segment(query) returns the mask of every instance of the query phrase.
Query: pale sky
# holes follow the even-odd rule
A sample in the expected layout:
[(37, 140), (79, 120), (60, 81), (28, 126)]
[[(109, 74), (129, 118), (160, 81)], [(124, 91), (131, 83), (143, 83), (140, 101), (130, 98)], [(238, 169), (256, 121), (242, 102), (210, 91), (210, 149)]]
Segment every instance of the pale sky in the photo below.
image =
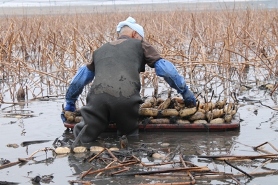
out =
[[(258, 1), (260, 0), (139, 0), (89, 0), (0, 0), (0, 7), (12, 7), (33, 6), (65, 6), (86, 5), (103, 5), (132, 4), (161, 3), (181, 2), (183, 3), (196, 2), (194, 3), (203, 2), (232, 2), (243, 1), (247, 2)], [(272, 0), (275, 1), (277, 0)]]

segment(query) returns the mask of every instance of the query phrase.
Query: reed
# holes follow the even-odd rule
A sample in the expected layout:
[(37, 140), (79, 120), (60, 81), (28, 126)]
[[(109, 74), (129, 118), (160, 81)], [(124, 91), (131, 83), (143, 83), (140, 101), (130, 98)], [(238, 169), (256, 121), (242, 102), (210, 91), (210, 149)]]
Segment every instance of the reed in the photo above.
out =
[[(277, 10), (260, 9), (200, 11), (194, 12), (179, 9), (179, 10), (159, 12), (136, 12), (131, 15), (145, 27), (146, 35), (145, 39), (156, 47), (163, 57), (173, 62), (184, 77), (194, 92), (202, 92), (207, 95), (213, 90), (218, 95), (228, 96), (233, 92), (238, 91), (238, 87), (247, 83), (273, 82), (278, 73), (277, 62), (278, 51), (277, 47), (278, 37)], [(115, 28), (118, 21), (123, 20), (131, 14), (126, 12), (98, 13), (87, 14), (15, 16), (1, 17), (0, 38), (0, 62), (1, 94), (9, 93), (9, 97), (5, 96), (3, 101), (11, 100), (16, 102), (16, 92), (21, 87), (25, 88), (30, 99), (37, 98), (41, 96), (63, 95), (71, 79), (79, 67), (90, 62), (92, 57), (92, 52), (103, 44), (117, 38)], [(156, 87), (161, 81), (156, 81), (153, 69), (147, 69), (142, 78), (145, 82), (143, 87)], [(87, 87), (83, 95), (87, 93)]]

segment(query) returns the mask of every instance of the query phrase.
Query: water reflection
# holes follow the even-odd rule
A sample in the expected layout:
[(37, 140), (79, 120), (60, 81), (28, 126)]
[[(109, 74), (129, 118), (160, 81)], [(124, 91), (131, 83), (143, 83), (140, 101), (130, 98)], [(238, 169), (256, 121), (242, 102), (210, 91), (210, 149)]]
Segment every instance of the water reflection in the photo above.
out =
[(238, 136), (240, 131), (229, 131), (225, 132), (178, 132), (166, 133), (168, 132), (162, 133), (141, 133), (140, 136), (141, 142), (145, 142), (152, 141), (152, 147), (163, 149), (161, 146), (162, 143), (170, 143), (169, 147), (173, 149), (178, 145), (185, 149), (185, 155), (201, 155), (205, 154), (208, 155), (226, 153), (230, 153), (234, 141)]

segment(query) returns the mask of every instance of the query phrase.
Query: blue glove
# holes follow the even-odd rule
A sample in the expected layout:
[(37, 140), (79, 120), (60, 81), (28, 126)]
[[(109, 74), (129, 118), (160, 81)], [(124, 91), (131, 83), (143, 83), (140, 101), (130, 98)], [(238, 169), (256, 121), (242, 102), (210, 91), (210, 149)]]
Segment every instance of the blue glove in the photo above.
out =
[(65, 111), (69, 111), (74, 112), (76, 108), (75, 106), (76, 105), (71, 102), (73, 101), (67, 101), (66, 99), (66, 105), (64, 109)]
[(189, 107), (188, 108), (192, 107), (196, 107), (196, 99), (193, 93), (187, 88), (188, 89), (181, 94), (183, 98), (185, 105), (185, 107)]
[(82, 92), (84, 87), (85, 86), (93, 80), (95, 75), (94, 72), (90, 71), (87, 67), (88, 66), (81, 66), (75, 76), (73, 78), (67, 91), (65, 96), (66, 100), (66, 105), (64, 109), (65, 111), (69, 111), (74, 112), (76, 108), (75, 105), (75, 103), (79, 96)]
[(174, 65), (170, 62), (164, 59), (160, 59), (154, 64), (155, 70), (157, 75), (164, 78), (164, 79), (170, 86), (171, 87), (177, 90), (177, 92), (181, 94), (184, 100), (186, 108), (187, 107), (192, 107), (196, 106), (196, 99), (194, 95), (188, 88), (184, 79), (178, 72)]
[(61, 118), (63, 123), (65, 123), (67, 120), (65, 116), (64, 111), (62, 111), (61, 114)]

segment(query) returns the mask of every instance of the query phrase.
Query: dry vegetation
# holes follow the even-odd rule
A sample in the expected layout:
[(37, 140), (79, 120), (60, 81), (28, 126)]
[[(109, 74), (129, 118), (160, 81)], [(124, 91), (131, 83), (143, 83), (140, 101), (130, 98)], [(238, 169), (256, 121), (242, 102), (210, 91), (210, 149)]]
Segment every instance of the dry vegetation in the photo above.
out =
[[(227, 95), (232, 91), (236, 91), (238, 85), (254, 82), (258, 85), (261, 81), (273, 81), (277, 72), (278, 42), (278, 10), (255, 10), (247, 9), (238, 11), (205, 11), (195, 12), (183, 11), (161, 12), (144, 12), (132, 14), (137, 21), (145, 27), (146, 40), (155, 45), (163, 57), (173, 62), (185, 77), (188, 83), (195, 92), (199, 92), (210, 89), (214, 89), (222, 84), (221, 92), (215, 92), (220, 95), (222, 91)], [(116, 38), (115, 28), (118, 22), (131, 14), (122, 13), (106, 13), (63, 15), (19, 16), (13, 16), (1, 17), (0, 38), (0, 56), (1, 94), (6, 96), (2, 99), (16, 100), (16, 93), (21, 86), (28, 94), (28, 99), (36, 98), (44, 96), (54, 96), (63, 95), (69, 82), (80, 66), (90, 62), (92, 52), (101, 45)], [(154, 76), (153, 70), (148, 70), (143, 76), (145, 86), (153, 86)], [(233, 81), (240, 82), (232, 85)]]

